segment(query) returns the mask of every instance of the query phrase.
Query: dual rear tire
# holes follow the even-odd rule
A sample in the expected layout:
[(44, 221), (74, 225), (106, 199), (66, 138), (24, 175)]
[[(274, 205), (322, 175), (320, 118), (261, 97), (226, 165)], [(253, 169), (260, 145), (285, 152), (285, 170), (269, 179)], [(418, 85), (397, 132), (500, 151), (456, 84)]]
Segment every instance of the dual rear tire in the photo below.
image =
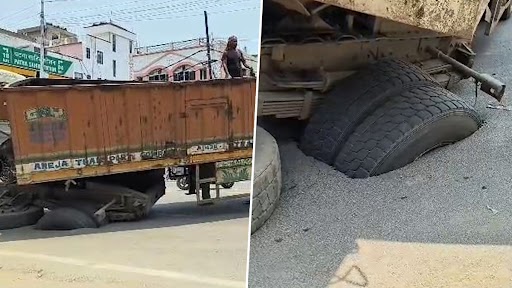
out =
[(433, 149), (460, 141), (477, 131), (481, 124), (479, 114), (464, 101), (449, 91), (441, 87), (427, 74), (412, 64), (397, 60), (383, 60), (364, 69), (345, 79), (327, 96), (322, 106), (313, 115), (305, 130), (300, 147), (304, 153), (332, 166), (352, 178), (365, 178), (382, 174), (405, 166)]
[(42, 208), (34, 206), (27, 206), (26, 209), (15, 211), (0, 211), (0, 230), (12, 229), (35, 224), (44, 215), (44, 211)]

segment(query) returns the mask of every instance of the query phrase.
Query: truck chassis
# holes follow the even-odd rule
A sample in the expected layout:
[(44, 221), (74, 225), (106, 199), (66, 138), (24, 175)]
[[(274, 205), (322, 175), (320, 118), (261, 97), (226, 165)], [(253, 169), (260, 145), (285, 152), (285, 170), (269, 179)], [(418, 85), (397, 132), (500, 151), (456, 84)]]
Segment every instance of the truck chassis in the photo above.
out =
[[(432, 150), (468, 137), (481, 126), (481, 119), (471, 106), (447, 90), (463, 79), (472, 78), (482, 91), (500, 102), (507, 86), (489, 75), (472, 70), (476, 53), (470, 48), (479, 22), (485, 25), (485, 34), (490, 35), (500, 21), (510, 19), (512, 3), (504, 0), (438, 1), (426, 0), (422, 1), (278, 0), (265, 0), (263, 10), (258, 107), (258, 124), (263, 126), (268, 118), (301, 120), (304, 127), (298, 146), (307, 155), (332, 166), (350, 178), (365, 178), (379, 175), (402, 167)], [(273, 137), (260, 127), (256, 133), (255, 168), (252, 214), (252, 233), (261, 227), (270, 216), (278, 203), (281, 189), (279, 150)]]

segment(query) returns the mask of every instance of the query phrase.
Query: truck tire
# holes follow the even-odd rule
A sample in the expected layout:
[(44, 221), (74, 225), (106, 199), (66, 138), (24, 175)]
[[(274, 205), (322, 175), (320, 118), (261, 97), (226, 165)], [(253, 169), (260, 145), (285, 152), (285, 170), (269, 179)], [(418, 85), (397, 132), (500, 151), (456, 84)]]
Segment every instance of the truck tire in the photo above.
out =
[(26, 210), (22, 211), (14, 212), (10, 212), (0, 213), (0, 230), (11, 229), (32, 225), (36, 223), (44, 215), (44, 211), (42, 208), (34, 206), (28, 206)]
[(337, 157), (335, 163), (335, 168), (352, 178), (365, 178), (382, 174), (403, 167), (436, 148), (454, 143), (471, 135), (482, 125), (478, 113), (465, 102), (449, 91), (433, 84), (416, 87), (406, 89), (392, 97), (383, 105), (375, 111), (360, 124), (349, 138)]
[(63, 208), (58, 208), (47, 213), (39, 220), (35, 227), (36, 229), (41, 230), (53, 230), (57, 231), (62, 230), (70, 230), (86, 228), (98, 228), (99, 225), (92, 216), (84, 211), (75, 208), (69, 207), (61, 207)]
[(280, 156), (277, 143), (273, 137), (266, 131), (260, 127), (257, 127), (256, 136), (254, 163), (254, 174), (252, 204), (252, 215), (251, 234), (256, 231), (269, 219), (276, 207), (279, 201), (282, 185)]
[(512, 15), (512, 4), (507, 8), (506, 9), (503, 14), (500, 20), (504, 21), (510, 19), (510, 18)]
[(234, 185), (236, 183), (232, 182), (228, 182), (230, 183), (224, 183), (220, 185), (225, 189), (231, 189)]
[(386, 59), (367, 66), (350, 76), (344, 79), (332, 90), (326, 96), (321, 106), (314, 113), (304, 131), (300, 146), (301, 150), (307, 155), (315, 158), (327, 164), (332, 165), (336, 157), (347, 138), (360, 123), (389, 97), (409, 86), (421, 85), (425, 83), (436, 83), (434, 79), (415, 65), (397, 59)]

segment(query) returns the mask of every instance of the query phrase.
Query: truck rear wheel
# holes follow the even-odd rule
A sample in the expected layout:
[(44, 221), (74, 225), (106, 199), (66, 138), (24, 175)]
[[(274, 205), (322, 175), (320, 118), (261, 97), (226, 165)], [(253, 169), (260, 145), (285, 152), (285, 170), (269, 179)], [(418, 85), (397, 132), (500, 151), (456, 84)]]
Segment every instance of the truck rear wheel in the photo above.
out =
[(503, 14), (500, 20), (505, 21), (503, 20), (508, 20), (512, 15), (512, 4), (507, 8), (506, 9)]
[(305, 154), (330, 165), (335, 161), (336, 156), (352, 131), (371, 113), (391, 96), (401, 91), (406, 87), (427, 83), (435, 83), (434, 79), (415, 65), (400, 60), (386, 59), (367, 66), (350, 76), (344, 79), (331, 91), (326, 96), (320, 108), (314, 113), (305, 129), (301, 142), (300, 147)]
[(35, 228), (39, 230), (52, 230), (56, 231), (63, 230), (71, 230), (87, 228), (98, 228), (99, 224), (95, 220), (92, 213), (88, 213), (80, 209), (69, 207), (61, 207), (63, 208), (58, 208), (47, 213), (39, 220)]
[(337, 157), (334, 166), (349, 177), (354, 178), (365, 178), (382, 174), (403, 167), (436, 148), (457, 142), (473, 134), (481, 125), (480, 117), (475, 110), (457, 96), (445, 89), (433, 84), (406, 89), (390, 98), (387, 102), (376, 110), (359, 125), (349, 138)]
[(34, 206), (27, 206), (25, 210), (9, 211), (2, 211), (0, 208), (0, 230), (11, 229), (32, 225), (36, 223), (44, 214), (44, 212), (42, 208)]
[(279, 200), (282, 185), (281, 174), (281, 167), (280, 156), (277, 143), (273, 137), (266, 131), (258, 126), (256, 132), (256, 137), (254, 163), (254, 170), (252, 216), (251, 232), (253, 233), (259, 229), (268, 219), (272, 214), (276, 207)]

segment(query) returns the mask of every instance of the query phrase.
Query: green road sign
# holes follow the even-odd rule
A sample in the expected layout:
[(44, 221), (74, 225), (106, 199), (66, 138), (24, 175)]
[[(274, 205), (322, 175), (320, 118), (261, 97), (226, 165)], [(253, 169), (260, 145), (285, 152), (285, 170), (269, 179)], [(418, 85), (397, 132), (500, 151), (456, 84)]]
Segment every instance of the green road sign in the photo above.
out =
[[(32, 70), (40, 70), (40, 55), (37, 53), (16, 48), (2, 45), (0, 45), (0, 63), (5, 65), (10, 66)], [(72, 63), (71, 61), (64, 60), (49, 56), (45, 56), (45, 61), (44, 70), (50, 74), (59, 75), (65, 75), (71, 67)]]

